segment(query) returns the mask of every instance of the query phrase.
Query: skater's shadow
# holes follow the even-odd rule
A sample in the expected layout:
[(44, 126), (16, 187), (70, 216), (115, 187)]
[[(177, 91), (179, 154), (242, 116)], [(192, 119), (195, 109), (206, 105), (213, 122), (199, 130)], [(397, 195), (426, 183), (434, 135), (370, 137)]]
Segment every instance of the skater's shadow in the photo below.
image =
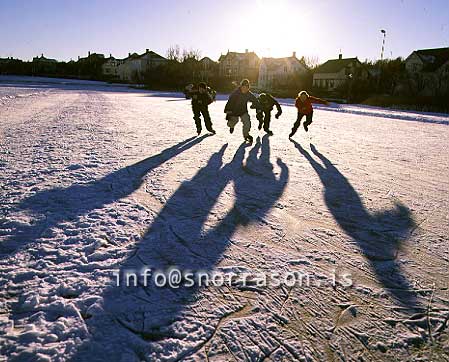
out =
[[(190, 180), (183, 182), (167, 202), (149, 227), (145, 235), (138, 244), (136, 253), (121, 264), (118, 274), (122, 283), (119, 287), (115, 284), (106, 289), (103, 296), (102, 312), (91, 317), (87, 322), (91, 335), (78, 352), (73, 360), (88, 360), (94, 351), (107, 351), (107, 346), (121, 346), (115, 350), (124, 353), (136, 353), (139, 360), (158, 360), (160, 349), (154, 349), (150, 342), (166, 340), (189, 340), (189, 335), (181, 329), (188, 328), (180, 323), (184, 318), (182, 314), (186, 306), (196, 298), (199, 290), (198, 284), (188, 287), (181, 284), (179, 288), (157, 287), (150, 280), (145, 288), (142, 277), (137, 287), (130, 287), (123, 283), (128, 270), (141, 271), (147, 268), (164, 271), (174, 267), (182, 272), (193, 271), (211, 272), (221, 260), (237, 228), (259, 221), (264, 217), (280, 198), (284, 191), (288, 181), (288, 168), (280, 159), (276, 160), (281, 173), (277, 176), (269, 159), (269, 138), (264, 136), (261, 143), (259, 138), (244, 162), (246, 145), (240, 146), (229, 163), (223, 165), (223, 157), (227, 144), (211, 156), (207, 164)], [(177, 360), (183, 360), (198, 350), (194, 348), (185, 350), (181, 348), (176, 354)], [(229, 197), (220, 198), (220, 195), (232, 193), (226, 185), (233, 184), (234, 203), (229, 205)]]
[(29, 224), (12, 222), (2, 227), (14, 230), (14, 234), (5, 240), (0, 242), (0, 258), (4, 258), (29, 244), (39, 240), (44, 232), (51, 233), (51, 229), (58, 226), (65, 221), (75, 220), (79, 217), (97, 209), (101, 209), (107, 205), (127, 196), (140, 187), (146, 174), (176, 156), (201, 142), (209, 135), (196, 138), (192, 137), (164, 150), (158, 154), (143, 160), (133, 165), (123, 168), (111, 173), (100, 179), (83, 184), (77, 184), (64, 188), (57, 188), (41, 191), (32, 196), (25, 199), (15, 208), (19, 210), (27, 210), (35, 219)]
[(365, 207), (360, 197), (346, 177), (323, 155), (319, 152), (314, 145), (310, 145), (311, 150), (318, 160), (314, 158), (298, 143), (292, 140), (295, 146), (311, 165), (319, 177), (324, 187), (324, 199), (327, 207), (339, 225), (357, 244), (369, 263), (377, 279), (389, 294), (409, 312), (420, 306), (416, 294), (397, 260), (397, 255), (402, 243), (407, 238), (414, 223), (412, 216), (408, 208), (398, 202), (393, 209), (375, 213), (370, 213)]

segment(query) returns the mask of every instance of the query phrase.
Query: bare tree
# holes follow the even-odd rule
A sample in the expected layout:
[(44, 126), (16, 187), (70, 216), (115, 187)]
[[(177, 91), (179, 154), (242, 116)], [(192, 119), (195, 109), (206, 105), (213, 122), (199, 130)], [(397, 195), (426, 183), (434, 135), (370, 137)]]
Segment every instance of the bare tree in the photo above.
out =
[(319, 64), (319, 58), (316, 56), (302, 56), (300, 60), (300, 62), (310, 69), (316, 68)]
[(183, 49), (182, 56), (182, 61), (190, 60), (194, 60), (199, 61), (201, 58), (201, 52), (199, 49), (195, 49), (191, 48), (189, 50), (185, 49)]
[(177, 61), (181, 61), (181, 51), (179, 45), (175, 44), (177, 45), (171, 45), (168, 49), (166, 53), (166, 56), (168, 60)]

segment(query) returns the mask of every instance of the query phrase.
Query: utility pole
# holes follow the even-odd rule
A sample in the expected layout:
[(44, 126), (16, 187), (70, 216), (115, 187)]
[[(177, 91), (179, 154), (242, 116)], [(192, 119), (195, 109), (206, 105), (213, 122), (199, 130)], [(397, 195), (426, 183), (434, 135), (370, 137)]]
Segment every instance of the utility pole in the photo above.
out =
[(385, 48), (386, 30), (382, 29), (380, 31), (383, 35), (381, 52), (381, 56), (379, 66), (379, 71), (377, 83), (377, 87), (378, 93), (380, 90), (380, 83), (381, 79), (382, 67), (384, 52)]
[(382, 45), (381, 52), (381, 62), (383, 59), (385, 47), (386, 31), (387, 30), (382, 29), (380, 30), (383, 35)]

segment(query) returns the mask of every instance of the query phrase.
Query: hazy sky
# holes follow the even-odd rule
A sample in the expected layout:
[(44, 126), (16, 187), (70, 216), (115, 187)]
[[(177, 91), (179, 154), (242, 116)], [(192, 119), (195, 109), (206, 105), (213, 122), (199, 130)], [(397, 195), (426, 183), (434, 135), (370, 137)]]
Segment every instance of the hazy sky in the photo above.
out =
[(27, 59), (42, 53), (49, 57), (61, 60), (77, 59), (78, 55), (85, 56), (88, 50), (124, 58), (130, 52), (143, 53), (147, 47), (164, 56), (169, 45), (178, 44), (182, 47), (200, 49), (203, 56), (208, 56), (215, 60), (229, 49), (235, 51), (254, 50), (260, 56), (287, 56), (296, 51), (297, 55), (316, 56), (321, 61), (337, 57), (340, 49), (345, 57), (358, 56), (360, 60), (379, 58), (382, 38), (381, 29), (387, 29), (385, 57), (407, 56), (416, 48), (449, 47), (449, 0), (378, 0), (374, 1), (362, 0), (280, 0), (276, 1), (256, 0), (237, 1), (229, 0), (216, 1), (210, 0), (167, 1), (141, 0), (0, 0), (0, 57), (10, 56)]

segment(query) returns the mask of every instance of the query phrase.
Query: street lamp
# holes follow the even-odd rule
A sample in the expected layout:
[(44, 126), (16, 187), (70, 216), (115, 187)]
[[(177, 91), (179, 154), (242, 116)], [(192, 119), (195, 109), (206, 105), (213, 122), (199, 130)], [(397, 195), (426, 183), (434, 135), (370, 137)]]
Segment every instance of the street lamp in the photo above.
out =
[(380, 31), (383, 35), (382, 45), (381, 54), (381, 60), (382, 62), (383, 58), (385, 46), (386, 30), (382, 29)]

